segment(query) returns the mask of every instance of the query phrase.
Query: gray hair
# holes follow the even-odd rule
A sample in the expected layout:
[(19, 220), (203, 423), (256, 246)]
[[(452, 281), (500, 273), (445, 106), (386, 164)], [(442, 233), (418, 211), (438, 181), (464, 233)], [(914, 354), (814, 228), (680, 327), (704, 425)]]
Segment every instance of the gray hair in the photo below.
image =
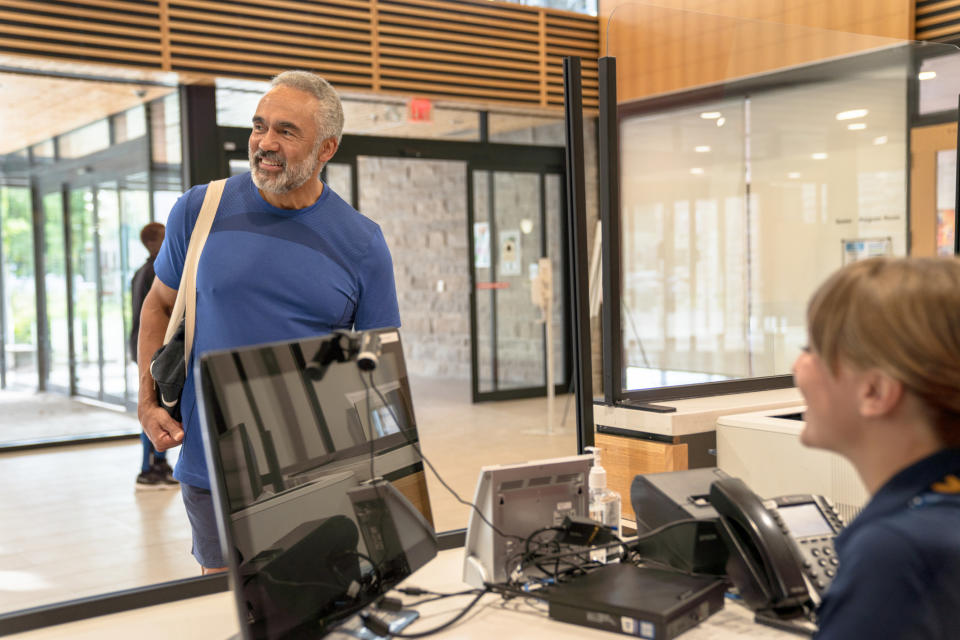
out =
[(280, 73), (273, 78), (270, 85), (271, 89), (280, 86), (287, 86), (311, 94), (319, 100), (319, 106), (315, 114), (315, 118), (318, 129), (319, 137), (317, 144), (331, 137), (335, 137), (339, 146), (344, 124), (344, 118), (342, 106), (339, 96), (333, 87), (323, 78), (312, 72), (300, 70), (291, 70)]

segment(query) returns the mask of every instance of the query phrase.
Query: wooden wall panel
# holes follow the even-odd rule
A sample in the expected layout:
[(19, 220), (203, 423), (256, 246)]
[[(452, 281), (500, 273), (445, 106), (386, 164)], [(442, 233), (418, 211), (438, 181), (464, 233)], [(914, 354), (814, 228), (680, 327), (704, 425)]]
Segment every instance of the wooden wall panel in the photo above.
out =
[(599, 0), (601, 51), (607, 50), (618, 59), (618, 99), (627, 100), (709, 84), (829, 58), (851, 54), (893, 43), (893, 39), (913, 39), (913, 0), (658, 0), (659, 7), (642, 7), (623, 0)]
[(323, 75), (340, 88), (557, 108), (562, 107), (562, 56), (572, 55), (583, 57), (584, 105), (589, 108), (597, 105), (598, 23), (593, 16), (484, 0), (83, 0), (69, 1), (4, 0), (0, 8), (0, 51), (65, 59), (101, 62), (182, 73), (193, 81), (204, 81), (215, 75), (263, 79), (289, 68), (310, 69)]

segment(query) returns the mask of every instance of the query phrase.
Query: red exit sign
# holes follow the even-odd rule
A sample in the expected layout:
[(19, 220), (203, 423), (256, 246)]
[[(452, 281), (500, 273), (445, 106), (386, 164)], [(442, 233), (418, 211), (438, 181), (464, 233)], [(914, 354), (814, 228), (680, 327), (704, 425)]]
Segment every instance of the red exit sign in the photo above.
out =
[(432, 102), (429, 98), (412, 98), (409, 103), (408, 110), (408, 120), (411, 122), (431, 122)]

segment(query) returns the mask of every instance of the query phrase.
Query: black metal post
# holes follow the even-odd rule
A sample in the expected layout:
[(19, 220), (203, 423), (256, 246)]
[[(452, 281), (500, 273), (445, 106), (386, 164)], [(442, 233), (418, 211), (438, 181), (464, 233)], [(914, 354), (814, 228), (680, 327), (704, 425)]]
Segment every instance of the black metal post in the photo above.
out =
[(612, 406), (621, 400), (624, 385), (622, 335), (620, 307), (621, 279), (621, 248), (619, 180), (619, 131), (617, 109), (616, 60), (613, 56), (599, 58), (599, 203), (602, 239), (602, 282), (603, 300), (602, 307), (603, 383), (604, 401)]
[(204, 184), (216, 179), (225, 177), (225, 157), (221, 149), (216, 118), (215, 87), (211, 85), (186, 85), (180, 87), (181, 125), (182, 139), (182, 178), (184, 191), (197, 184)]
[(564, 57), (563, 62), (566, 146), (565, 151), (566, 192), (569, 235), (568, 249), (571, 289), (571, 315), (573, 320), (574, 364), (574, 386), (577, 408), (577, 438), (578, 452), (582, 453), (585, 447), (594, 445), (592, 373), (591, 346), (588, 299), (588, 270), (583, 136), (582, 92), (580, 58), (576, 57)]

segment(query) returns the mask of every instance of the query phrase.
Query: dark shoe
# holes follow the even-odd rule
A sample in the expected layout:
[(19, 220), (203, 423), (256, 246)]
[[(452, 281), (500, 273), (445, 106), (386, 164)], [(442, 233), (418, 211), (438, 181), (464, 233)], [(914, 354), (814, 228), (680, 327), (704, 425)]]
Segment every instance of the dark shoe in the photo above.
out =
[(173, 477), (173, 471), (169, 464), (164, 460), (153, 464), (150, 470), (157, 474), (161, 479), (162, 484), (168, 487), (177, 486), (179, 485), (178, 481)]
[(136, 479), (136, 490), (153, 490), (164, 489), (168, 486), (164, 482), (163, 475), (157, 472), (155, 468), (151, 467), (148, 471), (144, 471), (139, 474)]

